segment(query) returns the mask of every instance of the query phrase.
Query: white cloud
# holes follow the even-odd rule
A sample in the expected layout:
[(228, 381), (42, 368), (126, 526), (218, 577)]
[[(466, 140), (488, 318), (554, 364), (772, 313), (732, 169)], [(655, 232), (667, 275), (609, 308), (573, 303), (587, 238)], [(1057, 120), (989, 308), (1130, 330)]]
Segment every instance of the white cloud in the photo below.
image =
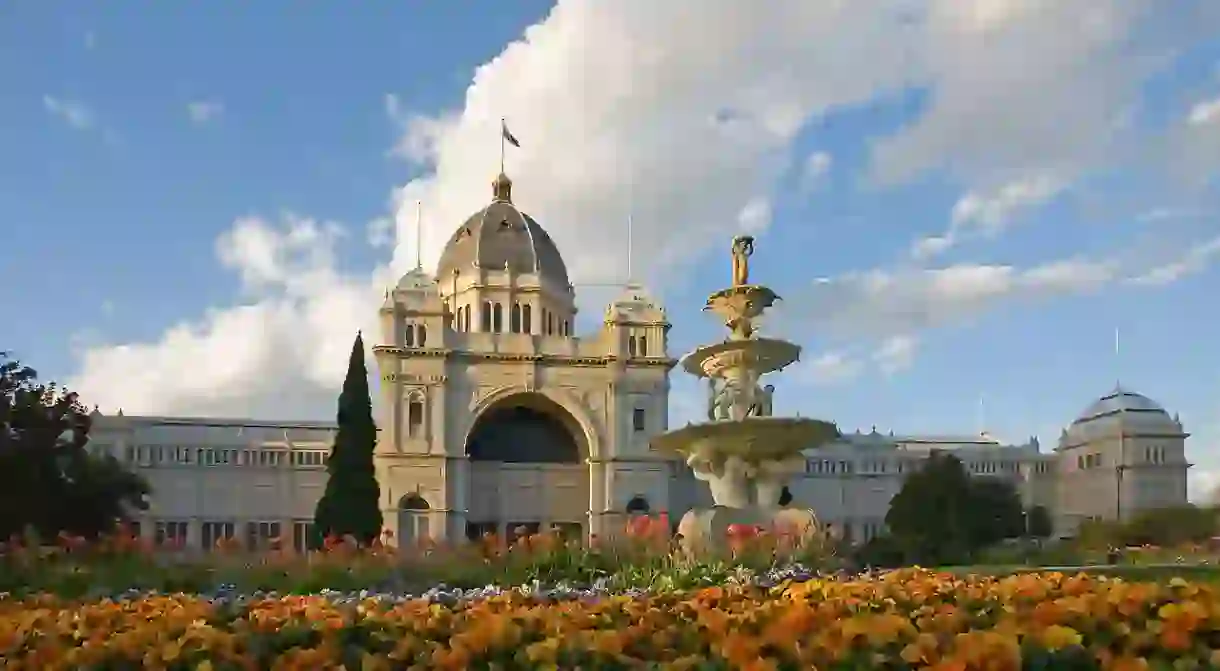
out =
[(1097, 290), (1119, 277), (1119, 270), (1113, 262), (1067, 259), (1023, 269), (1005, 265), (962, 264), (934, 269), (875, 270), (847, 275), (814, 284), (805, 294), (777, 307), (777, 320), (787, 329), (806, 329), (803, 320), (808, 319), (838, 335), (905, 335), (974, 318), (1006, 302), (1019, 301), (1029, 302)]
[(749, 200), (738, 214), (739, 229), (744, 233), (756, 234), (766, 229), (771, 222), (772, 214), (772, 207), (770, 201), (765, 198), (760, 197)]
[(1014, 218), (1024, 212), (1047, 203), (1063, 191), (1063, 182), (1047, 174), (1041, 174), (1006, 183), (997, 188), (985, 191), (973, 190), (961, 197), (952, 208), (950, 226), (944, 234), (920, 239), (912, 246), (912, 256), (917, 259), (925, 259), (944, 252), (958, 243), (961, 238), (972, 234), (995, 236), (1004, 230)]
[(1220, 237), (1216, 237), (1197, 244), (1189, 248), (1178, 257), (1167, 263), (1153, 267), (1133, 277), (1129, 281), (1135, 284), (1158, 286), (1173, 283), (1185, 277), (1202, 271), (1220, 256)]
[(1200, 102), (1192, 106), (1188, 115), (1189, 124), (1201, 125), (1220, 122), (1220, 97), (1214, 99)]
[(80, 102), (44, 95), (42, 100), (44, 108), (47, 112), (63, 121), (73, 128), (80, 130), (87, 130), (93, 128), (96, 122), (95, 115), (87, 106)]
[(898, 335), (887, 338), (872, 355), (872, 359), (884, 375), (892, 375), (907, 369), (911, 366), (914, 360), (916, 340), (913, 336), (905, 335)]
[(843, 352), (827, 352), (811, 360), (802, 367), (805, 376), (815, 384), (822, 385), (830, 385), (854, 379), (863, 371), (863, 365), (859, 360)]
[(189, 119), (194, 123), (198, 125), (202, 125), (217, 119), (224, 113), (225, 107), (222, 102), (214, 100), (201, 100), (189, 102), (186, 108)]
[[(1137, 100), (1149, 53), (1160, 54), (1162, 43), (1135, 38), (1155, 0), (987, 0), (984, 4), (946, 0), (790, 0), (745, 4), (731, 0), (666, 3), (632, 0), (607, 3), (561, 0), (544, 20), (475, 71), (461, 108), (430, 114), (404, 110), (399, 98), (386, 96), (386, 112), (403, 129), (393, 153), (422, 164), (424, 174), (396, 192), (394, 271), (414, 266), (414, 200), (424, 202), (425, 266), (433, 266), (452, 228), (487, 201), (499, 160), (499, 119), (504, 116), (523, 145), (507, 156), (516, 201), (538, 218), (559, 244), (577, 283), (626, 276), (621, 240), (629, 196), (636, 224), (637, 271), (654, 285), (679, 276), (743, 224), (733, 218), (772, 191), (791, 163), (793, 143), (808, 122), (834, 110), (872, 103), (920, 88), (928, 100), (915, 121), (872, 145), (873, 173), (885, 183), (946, 167), (969, 187), (1003, 183), (1052, 169), (1066, 173), (1107, 156), (1115, 114)], [(74, 384), (91, 401), (141, 411), (300, 416), (311, 399), (324, 398), (330, 408), (354, 330), (371, 322), (382, 288), (394, 275), (384, 268), (345, 277), (332, 264), (333, 233), (291, 218), (277, 226), (255, 219), (241, 220), (221, 244), (222, 259), (248, 281), (249, 303), (221, 309), (170, 329), (157, 341), (89, 348)], [(913, 333), (925, 323), (978, 310), (1002, 296), (1036, 296), (1065, 290), (1031, 285), (1037, 276), (1011, 268), (979, 266), (908, 277), (880, 271), (841, 278), (812, 293), (809, 306), (828, 301), (836, 326), (896, 316), (893, 334)], [(1192, 26), (1191, 12), (1166, 12), (1166, 22)], [(841, 301), (850, 295), (864, 300), (858, 307)]]
[(815, 151), (808, 156), (804, 163), (802, 174), (802, 183), (806, 186), (811, 186), (817, 182), (828, 173), (833, 164), (833, 158), (829, 153), (822, 151)]

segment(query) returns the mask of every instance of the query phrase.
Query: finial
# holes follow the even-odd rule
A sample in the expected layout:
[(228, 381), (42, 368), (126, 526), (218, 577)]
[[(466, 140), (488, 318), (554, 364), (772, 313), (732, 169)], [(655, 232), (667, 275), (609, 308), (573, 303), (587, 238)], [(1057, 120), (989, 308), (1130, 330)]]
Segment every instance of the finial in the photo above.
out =
[(497, 202), (512, 203), (511, 196), (512, 180), (502, 171), (493, 182), (493, 200)]

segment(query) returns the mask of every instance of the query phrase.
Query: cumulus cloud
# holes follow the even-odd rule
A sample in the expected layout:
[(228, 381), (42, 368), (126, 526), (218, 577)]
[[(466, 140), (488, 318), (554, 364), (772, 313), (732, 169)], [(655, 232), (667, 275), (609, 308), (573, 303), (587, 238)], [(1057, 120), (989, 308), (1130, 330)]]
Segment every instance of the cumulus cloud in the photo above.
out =
[(219, 118), (224, 113), (225, 109), (223, 102), (212, 100), (201, 100), (189, 102), (186, 108), (188, 116), (192, 123), (199, 125), (203, 125)]
[(912, 256), (918, 259), (925, 259), (944, 252), (959, 242), (962, 238), (975, 234), (991, 237), (999, 234), (1021, 213), (1046, 203), (1062, 192), (1064, 183), (1046, 173), (1013, 181), (987, 191), (973, 190), (961, 197), (952, 208), (950, 226), (945, 233), (920, 239), (912, 246)]
[(59, 98), (48, 95), (43, 95), (43, 108), (50, 114), (58, 118), (73, 128), (79, 130), (87, 130), (93, 128), (96, 122), (95, 116), (91, 109), (81, 102)]
[(805, 378), (818, 385), (830, 385), (854, 379), (861, 373), (864, 367), (861, 361), (847, 353), (838, 351), (824, 353), (802, 365), (801, 369)]
[[(871, 174), (885, 184), (945, 167), (969, 189), (1051, 171), (1066, 175), (1104, 157), (1118, 131), (1114, 115), (1135, 102), (1153, 56), (1165, 46), (1146, 31), (1170, 32), (1200, 23), (1191, 12), (1160, 12), (1169, 28), (1147, 19), (1157, 0), (988, 0), (964, 4), (956, 0), (790, 0), (748, 4), (727, 0), (680, 2), (560, 0), (547, 17), (475, 71), (459, 110), (408, 110), (399, 98), (387, 95), (384, 109), (401, 131), (392, 152), (422, 168), (422, 174), (393, 194), (396, 243), (389, 266), (346, 277), (333, 267), (335, 236), (319, 221), (243, 219), (221, 243), (221, 260), (247, 281), (248, 301), (171, 328), (157, 341), (89, 348), (74, 384), (96, 402), (135, 411), (299, 415), (308, 395), (323, 391), (329, 407), (354, 330), (371, 320), (383, 284), (415, 264), (414, 201), (424, 202), (424, 265), (432, 267), (453, 227), (486, 201), (499, 161), (499, 119), (505, 116), (523, 147), (509, 148), (508, 171), (515, 181), (514, 198), (540, 220), (562, 249), (576, 282), (620, 281), (628, 271), (622, 242), (628, 201), (636, 219), (635, 246), (651, 253), (636, 260), (635, 273), (655, 285), (679, 276), (707, 249), (746, 226), (755, 231), (770, 224), (770, 195), (792, 162), (793, 143), (809, 122), (838, 110), (893, 100), (917, 90), (924, 103), (912, 122), (871, 145)], [(939, 318), (978, 310), (998, 297), (1063, 292), (1069, 267), (1033, 272), (981, 265), (907, 277), (880, 270), (833, 280), (809, 295), (809, 311), (829, 306), (838, 326), (898, 315), (895, 335), (908, 334)], [(843, 300), (853, 296), (867, 300), (856, 307)], [(733, 217), (752, 210), (768, 216)]]

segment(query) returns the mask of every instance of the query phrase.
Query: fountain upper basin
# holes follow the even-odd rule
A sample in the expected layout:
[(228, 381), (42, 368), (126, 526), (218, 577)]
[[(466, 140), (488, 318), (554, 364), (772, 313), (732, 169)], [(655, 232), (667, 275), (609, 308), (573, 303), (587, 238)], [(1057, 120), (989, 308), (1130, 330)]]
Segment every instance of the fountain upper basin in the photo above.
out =
[(747, 461), (760, 461), (779, 460), (791, 457), (806, 449), (813, 448), (835, 440), (841, 435), (834, 423), (809, 418), (773, 417), (752, 417), (741, 421), (719, 421), (694, 424), (663, 434), (652, 439), (649, 447), (654, 451), (677, 453), (687, 455), (704, 451), (722, 456), (736, 456)]
[(683, 369), (690, 373), (699, 377), (722, 377), (725, 370), (748, 370), (759, 375), (779, 370), (799, 360), (801, 347), (788, 341), (765, 338), (757, 338), (748, 340), (731, 340), (708, 346), (700, 347), (684, 357), (681, 362)]

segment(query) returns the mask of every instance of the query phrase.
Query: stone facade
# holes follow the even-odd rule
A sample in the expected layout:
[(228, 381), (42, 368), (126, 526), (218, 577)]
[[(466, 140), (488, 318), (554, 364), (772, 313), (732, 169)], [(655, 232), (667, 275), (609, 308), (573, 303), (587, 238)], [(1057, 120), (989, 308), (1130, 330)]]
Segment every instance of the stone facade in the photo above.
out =
[[(379, 438), (374, 455), (385, 525), (401, 543), (425, 537), (450, 540), (556, 526), (584, 535), (613, 533), (633, 514), (667, 512), (675, 519), (692, 508), (711, 505), (709, 491), (680, 459), (649, 450), (650, 439), (668, 429), (669, 373), (676, 363), (669, 353), (667, 312), (639, 286), (631, 286), (606, 308), (598, 330), (576, 336), (576, 296), (561, 255), (544, 229), (511, 203), (511, 181), (502, 174), (493, 184), (493, 201), (457, 228), (442, 254), (436, 277), (417, 266), (385, 294), (375, 346)], [(1004, 445), (988, 437), (944, 438), (850, 433), (834, 444), (806, 451), (805, 471), (789, 483), (796, 504), (812, 508), (821, 519), (862, 541), (880, 532), (888, 504), (907, 474), (933, 449), (953, 450), (973, 474), (1012, 478), (1028, 505), (1046, 505), (1060, 530), (1070, 533), (1083, 519), (1125, 517), (1140, 509), (1186, 502), (1185, 434), (1180, 423), (1148, 398), (1119, 389), (1097, 401), (1064, 432), (1054, 453), (1042, 452), (1034, 439), (1023, 445)], [(256, 545), (281, 536), (303, 547), (326, 476), (325, 465), (334, 425), (161, 417), (103, 416), (96, 412), (92, 447), (119, 456), (147, 477), (154, 488), (153, 507), (140, 521), (141, 534), (210, 548), (220, 536), (233, 536)]]

